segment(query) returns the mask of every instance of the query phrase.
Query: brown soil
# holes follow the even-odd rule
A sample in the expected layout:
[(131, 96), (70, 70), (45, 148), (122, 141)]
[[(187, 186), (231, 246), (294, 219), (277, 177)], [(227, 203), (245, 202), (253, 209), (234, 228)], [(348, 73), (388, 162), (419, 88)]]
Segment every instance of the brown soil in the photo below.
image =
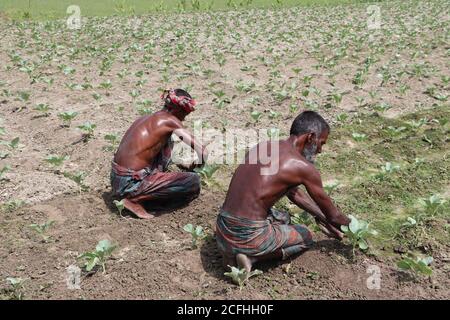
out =
[[(0, 219), (0, 297), (9, 296), (5, 279), (10, 276), (26, 279), (23, 290), (25, 299), (349, 299), (366, 299), (449, 298), (449, 281), (445, 259), (435, 261), (433, 278), (413, 278), (396, 270), (394, 261), (358, 254), (353, 261), (350, 248), (316, 234), (317, 246), (299, 257), (283, 263), (268, 263), (258, 266), (265, 274), (254, 278), (241, 290), (224, 277), (220, 259), (214, 239), (204, 240), (199, 249), (191, 250), (189, 235), (181, 229), (188, 223), (205, 226), (212, 235), (218, 210), (224, 198), (231, 168), (218, 172), (221, 187), (204, 188), (200, 197), (188, 206), (147, 221), (119, 216), (110, 199), (109, 172), (112, 153), (102, 150), (107, 145), (102, 136), (115, 131), (121, 136), (138, 114), (128, 93), (135, 87), (137, 71), (144, 69), (139, 61), (143, 53), (136, 53), (136, 62), (125, 66), (117, 60), (110, 71), (100, 78), (98, 68), (102, 57), (94, 57), (92, 66), (82, 66), (83, 59), (91, 60), (87, 55), (73, 61), (67, 58), (68, 50), (59, 48), (66, 54), (42, 72), (56, 81), (51, 88), (41, 82), (31, 84), (27, 75), (16, 68), (6, 71), (2, 64), (1, 79), (12, 93), (23, 90), (32, 92), (29, 102), (23, 103), (14, 96), (0, 98), (0, 113), (7, 135), (1, 138), (8, 141), (19, 136), (21, 146), (0, 162), (0, 166), (11, 164), (11, 171), (6, 174), (8, 181), (1, 181), (0, 201), (25, 200), (26, 205), (10, 212), (2, 212)], [(193, 75), (194, 80), (170, 80), (176, 83), (193, 85), (193, 94), (201, 103), (200, 109), (187, 123), (200, 119), (207, 121), (212, 128), (223, 128), (220, 120), (227, 119), (232, 127), (255, 126), (259, 128), (280, 127), (285, 134), (293, 117), (289, 112), (289, 104), (297, 101), (276, 102), (264, 87), (271, 72), (255, 58), (270, 45), (265, 40), (258, 39), (258, 48), (253, 45), (246, 47), (246, 63), (255, 66), (254, 77), (239, 71), (245, 63), (228, 56), (225, 67), (221, 68), (212, 60), (204, 60), (203, 68), (215, 70), (211, 79)], [(286, 47), (276, 47), (276, 51), (295, 52), (300, 42), (305, 54), (279, 67), (284, 80), (296, 78), (291, 68), (302, 67), (302, 73), (315, 76), (311, 84), (323, 92), (321, 97), (307, 98), (323, 104), (326, 96), (337, 90), (349, 91), (338, 108), (320, 110), (331, 121), (339, 112), (353, 112), (359, 108), (354, 97), (362, 96), (370, 103), (369, 91), (377, 90), (378, 98), (394, 105), (387, 115), (394, 116), (416, 110), (416, 101), (428, 106), (436, 101), (423, 93), (424, 88), (440, 82), (440, 73), (423, 79), (409, 77), (404, 80), (411, 88), (403, 97), (397, 94), (392, 83), (381, 88), (375, 70), (362, 89), (356, 89), (350, 81), (365, 57), (344, 59), (337, 67), (335, 83), (330, 85), (327, 76), (312, 66), (318, 62), (313, 58), (311, 42), (303, 41), (313, 34), (317, 24), (333, 27), (326, 16), (335, 14), (331, 8), (319, 15), (312, 9), (304, 9), (300, 19), (294, 14), (284, 17), (285, 12), (272, 13), (274, 22), (286, 17), (299, 34), (294, 42), (286, 42)], [(105, 272), (83, 274), (80, 290), (69, 290), (66, 284), (67, 267), (76, 263), (78, 254), (94, 249), (100, 239), (109, 239), (119, 246), (107, 263)], [(154, 109), (158, 106), (158, 87), (168, 85), (160, 80), (161, 70), (146, 71), (144, 78), (149, 81), (138, 100), (149, 98)], [(448, 48), (440, 46), (419, 57), (439, 70), (446, 70)], [(1, 36), (0, 60), (12, 65), (8, 53), (17, 45), (19, 36), (12, 32)], [(213, 82), (234, 100), (223, 110), (215, 109), (209, 84)], [(366, 283), (370, 264), (381, 268), (381, 290), (368, 290)], [(49, 241), (44, 243), (39, 235), (28, 227), (33, 223), (41, 223), (52, 219), (56, 223), (48, 231)], [(91, 189), (86, 193), (61, 173), (80, 171), (87, 172), (85, 183)], [(78, 143), (81, 133), (75, 127), (89, 120), (97, 125), (93, 139)], [(120, 40), (123, 34), (105, 20), (102, 25), (110, 36), (99, 40), (99, 44), (108, 47), (108, 43)], [(70, 156), (61, 169), (55, 170), (42, 160), (49, 154)], [(62, 128), (58, 112), (73, 110), (80, 113), (70, 128)], [(257, 89), (249, 94), (237, 92), (234, 86), (239, 79), (255, 81)], [(65, 83), (84, 83), (83, 77), (88, 77), (94, 86), (92, 90), (69, 90)], [(32, 108), (39, 103), (49, 103), (52, 109), (48, 117), (42, 117)], [(258, 21), (242, 30), (243, 40), (237, 42), (245, 48)], [(266, 115), (260, 123), (254, 125), (248, 111), (253, 107)], [(398, 54), (391, 46), (383, 43), (387, 49), (376, 66)], [(57, 67), (63, 63), (78, 69), (73, 76), (65, 76)], [(168, 28), (160, 17), (151, 18), (149, 29)], [(69, 32), (63, 32), (54, 38), (55, 43), (71, 43)], [(357, 7), (350, 19), (364, 20), (365, 7)], [(198, 41), (204, 55), (211, 56), (210, 47), (225, 45), (216, 42), (210, 46)], [(422, 32), (413, 41), (431, 41), (434, 32)], [(98, 84), (109, 79), (114, 83), (112, 90), (97, 89)], [(410, 63), (410, 53), (401, 52), (398, 65)], [(268, 120), (268, 109), (281, 111), (281, 116), (276, 120)], [(126, 67), (131, 75), (120, 81), (115, 75)], [(170, 43), (171, 33), (162, 38), (155, 32), (153, 40)], [(171, 67), (174, 75), (186, 71), (182, 63)], [(128, 38), (123, 41), (129, 45), (134, 41), (143, 45), (149, 41)], [(38, 54), (20, 50), (24, 58), (36, 58)], [(253, 106), (247, 100), (255, 95), (263, 98)], [(102, 93), (102, 101), (94, 101), (92, 92)], [(201, 26), (209, 21), (206, 16), (200, 23), (200, 40), (203, 35)], [(81, 45), (88, 41), (84, 36), (74, 42)], [(160, 54), (162, 43), (157, 43), (155, 58)], [(396, 10), (385, 19), (396, 21)], [(31, 39), (31, 31), (27, 29), (23, 39)], [(419, 14), (422, 9), (416, 7), (409, 15)], [(279, 33), (283, 27), (273, 25)], [(116, 111), (122, 105), (125, 112)], [(441, 22), (446, 17), (435, 17)], [(152, 61), (157, 67), (161, 61)], [(439, 89), (448, 93), (448, 87)]]

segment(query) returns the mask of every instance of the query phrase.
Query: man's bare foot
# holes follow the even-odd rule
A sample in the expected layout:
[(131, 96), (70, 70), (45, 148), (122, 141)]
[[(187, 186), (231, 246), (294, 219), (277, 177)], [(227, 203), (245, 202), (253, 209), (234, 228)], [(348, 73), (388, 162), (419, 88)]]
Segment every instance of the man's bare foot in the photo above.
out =
[(154, 218), (154, 215), (148, 213), (142, 205), (133, 202), (128, 199), (124, 199), (124, 207), (128, 210), (134, 214), (138, 217), (142, 219), (147, 219)]
[(237, 264), (240, 269), (244, 268), (247, 272), (251, 272), (253, 261), (254, 263), (254, 259), (250, 258), (247, 255), (240, 253), (236, 255), (236, 260)]

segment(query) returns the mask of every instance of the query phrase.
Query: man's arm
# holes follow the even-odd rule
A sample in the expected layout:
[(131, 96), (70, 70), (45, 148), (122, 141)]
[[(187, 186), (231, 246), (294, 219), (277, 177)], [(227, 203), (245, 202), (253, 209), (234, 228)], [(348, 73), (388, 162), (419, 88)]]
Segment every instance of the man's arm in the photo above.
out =
[(199, 159), (199, 163), (197, 163), (201, 166), (205, 164), (207, 160), (208, 155), (207, 152), (206, 147), (201, 144), (197, 142), (193, 135), (186, 129), (184, 128), (179, 128), (173, 131), (173, 133), (177, 135), (183, 142), (191, 147), (197, 154)]
[(333, 226), (338, 229), (343, 225), (347, 225), (350, 223), (350, 219), (341, 213), (335, 206), (330, 198), (326, 193), (323, 188), (322, 180), (318, 171), (314, 169), (309, 171), (304, 177), (303, 182), (306, 188), (308, 193), (320, 209), (325, 216), (328, 222)]
[(287, 197), (295, 204), (299, 207), (312, 215), (315, 219), (319, 227), (327, 236), (335, 238), (339, 240), (343, 238), (342, 232), (333, 226), (329, 224), (326, 217), (314, 201), (306, 194), (298, 188), (293, 188), (288, 192)]

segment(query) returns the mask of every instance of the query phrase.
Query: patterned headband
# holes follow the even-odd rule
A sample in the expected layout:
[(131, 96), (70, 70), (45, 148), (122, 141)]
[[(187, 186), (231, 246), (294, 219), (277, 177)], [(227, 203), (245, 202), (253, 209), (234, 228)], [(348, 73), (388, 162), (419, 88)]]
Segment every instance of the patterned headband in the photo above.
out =
[(166, 105), (171, 103), (172, 104), (180, 107), (185, 111), (188, 113), (195, 111), (196, 101), (193, 99), (186, 96), (177, 96), (174, 89), (169, 89), (171, 90), (165, 90), (160, 98), (166, 101)]

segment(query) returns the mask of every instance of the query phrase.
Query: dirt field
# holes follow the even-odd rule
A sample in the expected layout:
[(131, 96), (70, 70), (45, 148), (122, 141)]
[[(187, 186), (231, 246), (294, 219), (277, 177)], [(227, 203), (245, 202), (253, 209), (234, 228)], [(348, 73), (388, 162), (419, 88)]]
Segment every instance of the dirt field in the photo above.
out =
[[(399, 1), (381, 5), (381, 29), (368, 29), (366, 5), (357, 5), (132, 17), (91, 18), (84, 21), (81, 30), (68, 30), (64, 21), (42, 22), (14, 22), (5, 17), (0, 19), (0, 69), (0, 169), (6, 168), (0, 178), (0, 298), (10, 298), (12, 293), (6, 277), (26, 278), (21, 291), (24, 299), (406, 299), (450, 299), (449, 272), (450, 177), (449, 142), (449, 18), (447, 1)], [(191, 128), (195, 120), (203, 120), (203, 127), (225, 131), (234, 128), (279, 128), (285, 137), (295, 115), (306, 109), (318, 110), (333, 125), (330, 140), (317, 162), (326, 183), (338, 181), (340, 186), (331, 194), (344, 213), (353, 214), (372, 222), (379, 233), (367, 254), (358, 251), (353, 259), (350, 245), (329, 240), (317, 233), (315, 247), (297, 258), (283, 263), (269, 263), (257, 267), (265, 272), (254, 278), (241, 291), (225, 277), (214, 239), (210, 237), (194, 250), (190, 249), (190, 237), (182, 228), (188, 223), (203, 226), (212, 236), (218, 209), (222, 203), (235, 165), (222, 165), (214, 178), (217, 183), (203, 188), (201, 196), (187, 207), (163, 214), (148, 222), (117, 214), (110, 195), (109, 175), (114, 146), (103, 137), (113, 133), (118, 139), (139, 115), (159, 110), (161, 88), (185, 87), (199, 102), (199, 109), (189, 117), (186, 125)], [(76, 256), (93, 249), (102, 238), (119, 245), (106, 265), (106, 273), (82, 273), (81, 290), (69, 290), (66, 283), (67, 267), (80, 264)], [(434, 257), (431, 277), (399, 271), (396, 262), (407, 252)], [(402, 229), (405, 218), (422, 210), (417, 201), (437, 194), (443, 200), (435, 214), (411, 231)], [(381, 286), (378, 291), (367, 288), (368, 268), (372, 264), (381, 269)], [(92, 138), (83, 140), (80, 126), (88, 121), (95, 126)], [(46, 233), (47, 240), (29, 226), (54, 221)], [(374, 176), (386, 162), (399, 164), (398, 170)], [(68, 156), (60, 166), (53, 166), (45, 160), (49, 155)], [(70, 125), (63, 126), (59, 113), (77, 111)], [(295, 209), (284, 201), (278, 206), (295, 213)], [(367, 135), (359, 140), (354, 133)]]

